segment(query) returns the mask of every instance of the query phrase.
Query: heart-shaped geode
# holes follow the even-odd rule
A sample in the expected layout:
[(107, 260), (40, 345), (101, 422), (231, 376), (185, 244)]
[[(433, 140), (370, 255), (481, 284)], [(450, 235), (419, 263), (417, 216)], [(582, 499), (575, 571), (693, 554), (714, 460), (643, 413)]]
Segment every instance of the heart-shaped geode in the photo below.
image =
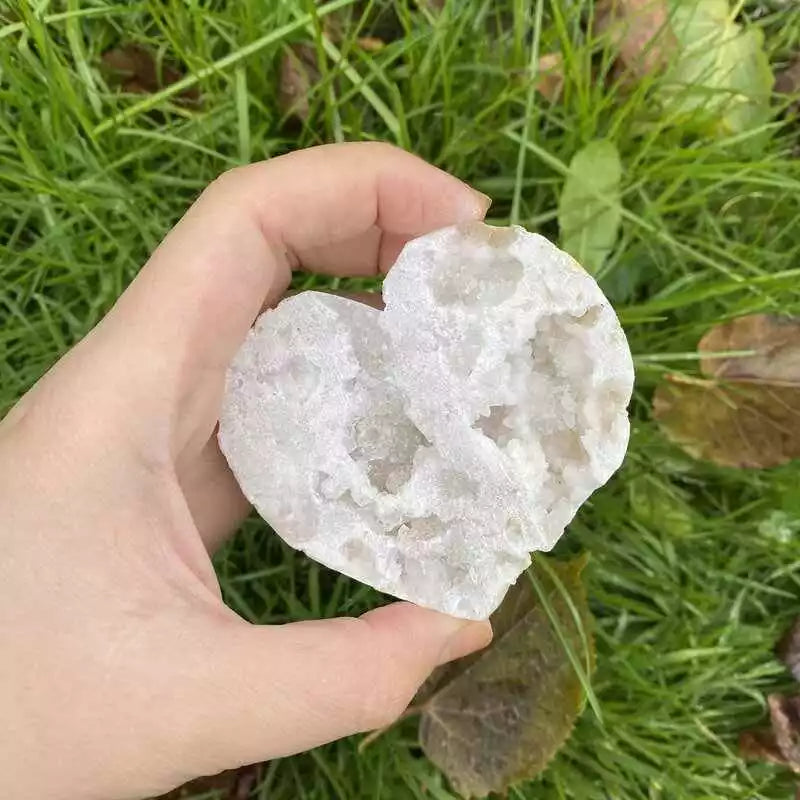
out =
[(542, 237), (518, 228), (494, 228), (478, 223), (436, 231), (408, 243), (383, 283), (384, 311), (329, 294), (304, 291), (260, 316), (229, 369), (219, 432), (220, 445), (245, 495), (284, 540), (325, 565), (393, 595), (464, 618), (487, 618), (530, 560), (530, 551), (551, 549), (581, 504), (619, 468), (630, 434), (626, 408), (632, 390), (633, 366), (627, 343), (615, 314), (594, 280), (573, 259)]

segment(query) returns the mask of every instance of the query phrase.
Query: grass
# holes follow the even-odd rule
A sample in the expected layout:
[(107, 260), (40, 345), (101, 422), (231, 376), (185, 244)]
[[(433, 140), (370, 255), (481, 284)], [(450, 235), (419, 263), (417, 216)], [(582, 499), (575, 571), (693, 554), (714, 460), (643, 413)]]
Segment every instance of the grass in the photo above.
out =
[[(458, 0), (439, 13), (410, 2), (278, 0), (21, 2), (0, 9), (0, 414), (97, 321), (128, 283), (151, 250), (206, 183), (227, 167), (325, 141), (375, 139), (394, 140), (493, 196), (492, 222), (518, 222), (555, 239), (557, 202), (568, 160), (586, 142), (604, 135), (616, 142), (624, 163), (623, 226), (618, 246), (598, 277), (625, 322), (638, 369), (631, 450), (624, 469), (578, 514), (558, 552), (589, 550), (588, 589), (597, 622), (598, 667), (594, 681), (603, 724), (587, 709), (568, 744), (541, 778), (511, 790), (512, 799), (787, 798), (792, 780), (773, 766), (744, 763), (736, 753), (736, 732), (764, 718), (764, 692), (791, 687), (770, 648), (797, 610), (800, 593), (800, 538), (781, 543), (768, 532), (776, 511), (800, 525), (797, 465), (762, 472), (730, 470), (692, 461), (664, 440), (648, 416), (651, 390), (666, 370), (693, 372), (692, 353), (701, 334), (714, 323), (742, 313), (800, 311), (800, 168), (797, 123), (775, 98), (776, 118), (751, 135), (713, 138), (661, 113), (652, 100), (654, 78), (628, 86), (614, 73), (608, 46), (585, 32), (592, 1)], [(265, 800), (452, 798), (446, 782), (417, 749), (415, 724), (410, 719), (358, 753), (355, 739), (268, 764), (251, 796)], [(312, 563), (251, 519), (215, 561), (226, 601), (247, 619), (264, 623), (358, 613), (380, 601), (375, 592)], [(105, 50), (133, 40), (184, 66), (184, 80), (150, 95), (125, 95), (108, 86), (99, 64)], [(293, 41), (309, 41), (324, 60), (306, 124), (288, 127), (276, 101), (281, 50)], [(772, 64), (780, 66), (800, 44), (800, 10), (790, 2), (739, 2), (739, 17), (763, 28)], [(526, 73), (540, 51), (564, 53), (566, 81), (561, 101), (551, 103), (534, 92)], [(334, 42), (326, 35), (322, 14), (343, 8), (345, 37)], [(370, 33), (392, 40), (375, 54), (357, 48), (355, 38)], [(198, 88), (200, 105), (181, 104), (181, 91)], [(321, 285), (325, 280), (298, 274), (296, 286)]]

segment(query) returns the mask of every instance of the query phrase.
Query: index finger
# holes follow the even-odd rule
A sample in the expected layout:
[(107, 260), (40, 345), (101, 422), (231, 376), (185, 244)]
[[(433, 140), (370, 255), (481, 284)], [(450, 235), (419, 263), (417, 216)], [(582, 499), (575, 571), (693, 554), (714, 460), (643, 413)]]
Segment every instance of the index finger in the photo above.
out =
[(399, 149), (383, 144), (365, 143), (321, 146), (231, 171), (212, 183), (157, 249), (103, 324), (109, 334), (148, 356), (143, 361), (158, 369), (160, 382), (191, 365), (224, 370), (265, 302), (277, 299), (289, 284), (291, 268), (302, 266), (302, 253), (328, 251), (325, 268), (336, 275), (377, 273), (378, 246), (371, 260), (361, 259), (357, 271), (342, 244), (375, 230), (392, 237), (408, 238), (454, 223), (484, 216), (487, 201), (456, 178)]

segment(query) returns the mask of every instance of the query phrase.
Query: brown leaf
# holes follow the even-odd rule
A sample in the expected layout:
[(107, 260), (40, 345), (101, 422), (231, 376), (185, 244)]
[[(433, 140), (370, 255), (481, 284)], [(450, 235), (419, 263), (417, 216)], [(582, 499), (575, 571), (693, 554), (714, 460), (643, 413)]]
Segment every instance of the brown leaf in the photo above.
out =
[[(569, 736), (583, 701), (582, 685), (539, 597), (534, 591), (525, 572), (492, 617), (494, 640), (490, 648), (438, 670), (423, 688), (417, 701), (422, 713), (419, 735), (424, 752), (448, 777), (455, 789), (465, 797), (483, 796), (490, 792), (504, 792), (514, 781), (532, 777), (542, 771)], [(594, 663), (594, 650), (590, 634), (591, 618), (580, 576), (586, 559), (580, 557), (569, 562), (547, 561), (577, 609), (589, 644), (589, 673)], [(573, 653), (580, 659), (585, 657), (583, 641), (565, 597), (541, 566), (533, 572)]]
[(551, 101), (557, 100), (561, 93), (564, 85), (564, 68), (563, 57), (560, 52), (545, 53), (539, 58), (535, 89), (546, 98)]
[[(107, 51), (101, 55), (102, 64), (111, 74), (113, 83), (120, 86), (126, 93), (151, 94), (175, 83), (183, 77), (183, 73), (169, 61), (158, 59), (154, 53), (139, 44), (128, 44)], [(198, 89), (195, 85), (178, 94), (177, 99), (185, 104), (197, 104), (201, 97)]]
[(770, 763), (783, 764), (784, 760), (775, 740), (773, 732), (768, 729), (743, 731), (739, 736), (739, 751), (741, 756), (748, 760), (762, 760)]
[(791, 697), (776, 694), (768, 696), (771, 721), (776, 743), (787, 763), (794, 771), (800, 773), (800, 696)]
[(283, 114), (294, 117), (304, 122), (308, 119), (310, 111), (309, 93), (313, 87), (320, 79), (320, 73), (317, 61), (317, 53), (313, 46), (303, 43), (294, 43), (284, 49), (280, 69), (278, 105)]
[(766, 385), (721, 384), (711, 381), (686, 381), (674, 377), (657, 387), (653, 402), (654, 416), (663, 432), (693, 457), (712, 461), (722, 466), (745, 468), (765, 468), (780, 465), (800, 456), (800, 388)]
[[(337, 296), (346, 298), (372, 307), (378, 310), (384, 310), (384, 303), (382, 295), (379, 291), (356, 291), (338, 290), (316, 289), (316, 291), (328, 292)], [(304, 291), (291, 289), (284, 293), (284, 298), (294, 296)], [(275, 306), (266, 306), (264, 310), (269, 307)]]
[(352, 21), (348, 13), (351, 9), (345, 8), (326, 15), (322, 18), (321, 27), (323, 35), (335, 44), (339, 44), (347, 38), (347, 31), (351, 29), (352, 25)]
[[(763, 315), (751, 315), (736, 319), (711, 329), (697, 346), (702, 355), (700, 369), (709, 379), (691, 379), (669, 376), (666, 382), (657, 387), (653, 401), (653, 414), (665, 435), (694, 457), (710, 460), (722, 466), (760, 468), (776, 466), (800, 457), (800, 320)], [(716, 358), (707, 354), (744, 350), (750, 354)]]
[(641, 77), (658, 71), (667, 65), (671, 55), (677, 50), (677, 40), (669, 24), (667, 0), (605, 0), (597, 5), (595, 28), (597, 32), (608, 36), (623, 65), (634, 74)]
[(800, 55), (796, 55), (785, 69), (776, 74), (776, 78), (774, 88), (776, 92), (780, 94), (793, 95), (800, 92)]
[(794, 772), (800, 774), (800, 697), (796, 696), (792, 697), (773, 693), (767, 699), (770, 717), (770, 728), (747, 731), (740, 734), (739, 745), (741, 755), (746, 758), (762, 760), (787, 766)]
[[(361, 40), (357, 39), (356, 43), (365, 50), (378, 49), (378, 43), (385, 44), (404, 38), (406, 31), (395, 3), (377, 3), (372, 0), (356, 0), (344, 8), (325, 15), (321, 23), (322, 30), (325, 36), (336, 44), (344, 44), (349, 49), (350, 35), (354, 29), (363, 35)], [(428, 8), (432, 11), (442, 10), (443, 0), (429, 0)], [(366, 45), (362, 44), (363, 39)]]
[(262, 764), (255, 764), (225, 771), (216, 775), (197, 778), (153, 800), (189, 800), (196, 795), (222, 791), (221, 800), (247, 800), (260, 777)]
[(776, 646), (775, 651), (777, 656), (789, 669), (796, 680), (800, 681), (800, 617), (796, 617), (792, 625), (781, 638)]
[(699, 342), (698, 349), (701, 353), (735, 351), (754, 351), (752, 355), (733, 356), (729, 358), (702, 358), (700, 364), (702, 372), (710, 377), (780, 383), (800, 386), (800, 319), (761, 314), (755, 314), (738, 318), (712, 328)]
[(381, 292), (357, 291), (349, 291), (347, 292), (339, 292), (339, 294), (362, 303), (370, 306), (379, 310), (383, 310), (384, 306), (383, 298)]
[(363, 50), (369, 52), (377, 52), (383, 49), (386, 45), (384, 41), (378, 37), (370, 36), (365, 36), (363, 37), (359, 37), (356, 41), (359, 47)]

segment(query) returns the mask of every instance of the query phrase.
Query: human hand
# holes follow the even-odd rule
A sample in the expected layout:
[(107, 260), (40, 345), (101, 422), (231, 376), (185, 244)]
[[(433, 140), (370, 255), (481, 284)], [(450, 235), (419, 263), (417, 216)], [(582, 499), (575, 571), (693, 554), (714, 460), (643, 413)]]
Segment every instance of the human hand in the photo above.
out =
[(209, 557), (242, 518), (248, 507), (218, 449), (214, 434), (227, 366), (262, 306), (279, 300), (295, 266), (336, 274), (369, 275), (388, 268), (407, 238), (485, 213), (485, 199), (456, 179), (395, 148), (375, 143), (319, 147), (232, 171), (215, 180), (170, 233), (105, 319), (25, 396), (0, 425), (0, 701), (4, 727), (0, 749), (0, 795), (17, 798), (134, 798), (160, 793), (196, 776), (295, 752), (394, 720), (434, 666), (484, 646), (492, 635), (488, 624), (458, 620), (406, 603), (393, 603), (360, 617), (269, 626), (247, 624), (223, 604)]

